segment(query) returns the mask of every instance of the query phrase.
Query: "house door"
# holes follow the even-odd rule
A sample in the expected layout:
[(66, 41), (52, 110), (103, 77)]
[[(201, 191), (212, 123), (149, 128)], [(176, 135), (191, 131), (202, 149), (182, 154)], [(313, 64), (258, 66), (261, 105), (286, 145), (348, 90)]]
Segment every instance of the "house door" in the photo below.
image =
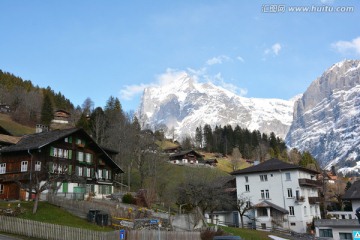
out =
[(238, 212), (233, 212), (233, 223), (235, 227), (239, 227), (239, 216)]

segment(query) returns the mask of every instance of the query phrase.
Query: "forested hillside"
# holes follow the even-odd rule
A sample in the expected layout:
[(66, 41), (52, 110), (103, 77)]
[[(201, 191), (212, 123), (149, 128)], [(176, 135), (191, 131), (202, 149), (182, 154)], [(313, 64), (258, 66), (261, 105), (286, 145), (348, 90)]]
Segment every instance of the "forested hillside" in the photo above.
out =
[(60, 93), (56, 93), (49, 87), (45, 88), (41, 88), (38, 86), (34, 86), (30, 80), (25, 80), (10, 73), (4, 72), (0, 70), (0, 104), (9, 105), (11, 110), (10, 115), (13, 120), (24, 125), (34, 127), (36, 123), (41, 123), (41, 112), (45, 97), (48, 97), (54, 110), (58, 109), (62, 109), (70, 112), (74, 112), (74, 106), (65, 96)]

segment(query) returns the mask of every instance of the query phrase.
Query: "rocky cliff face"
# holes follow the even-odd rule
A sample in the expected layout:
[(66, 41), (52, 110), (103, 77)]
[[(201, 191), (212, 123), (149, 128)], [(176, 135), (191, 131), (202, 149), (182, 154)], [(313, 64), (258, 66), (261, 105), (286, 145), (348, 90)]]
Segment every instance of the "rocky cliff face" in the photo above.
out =
[(153, 87), (145, 89), (140, 107), (137, 114), (141, 123), (143, 128), (158, 129), (173, 129), (177, 137), (186, 136), (194, 136), (196, 127), (208, 124), (212, 126), (219, 125), (238, 125), (245, 128), (254, 129), (267, 133), (273, 132), (284, 139), (292, 121), (293, 101), (289, 101), (277, 99), (263, 99), (247, 98), (241, 97), (227, 90), (209, 83), (199, 83), (193, 80), (188, 74), (184, 73), (172, 83), (161, 87)]
[(314, 81), (299, 100), (295, 101), (293, 122), (287, 135), (286, 140), (287, 144), (292, 147), (297, 147), (300, 151), (308, 150), (324, 166), (337, 165), (343, 173), (354, 172), (358, 172), (360, 168), (356, 162), (360, 160), (360, 60), (347, 60), (336, 64), (323, 73), (323, 75)]

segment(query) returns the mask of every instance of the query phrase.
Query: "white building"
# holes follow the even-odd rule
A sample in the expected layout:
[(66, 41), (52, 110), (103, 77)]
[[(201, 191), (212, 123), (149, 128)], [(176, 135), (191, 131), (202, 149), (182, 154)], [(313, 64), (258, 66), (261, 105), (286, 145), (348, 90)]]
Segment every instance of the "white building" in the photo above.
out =
[(355, 210), (360, 207), (360, 181), (355, 181), (351, 186), (345, 193), (342, 199), (345, 201), (351, 201), (352, 207), (352, 211), (344, 211), (328, 212), (329, 215), (332, 216), (332, 219), (323, 219), (315, 221), (315, 229), (316, 237), (327, 239), (341, 240), (346, 239), (360, 239), (360, 223), (359, 219), (356, 219)]
[(320, 182), (316, 180), (316, 176), (319, 172), (292, 164), (286, 163), (277, 159), (272, 159), (251, 167), (235, 171), (231, 174), (236, 176), (236, 186), (238, 199), (244, 199), (248, 201), (247, 204), (253, 206), (246, 214), (250, 217), (243, 217), (245, 225), (263, 229), (275, 227), (283, 228), (302, 233), (307, 232), (307, 226), (311, 224), (314, 217), (320, 218), (320, 214), (318, 190), (321, 186)]

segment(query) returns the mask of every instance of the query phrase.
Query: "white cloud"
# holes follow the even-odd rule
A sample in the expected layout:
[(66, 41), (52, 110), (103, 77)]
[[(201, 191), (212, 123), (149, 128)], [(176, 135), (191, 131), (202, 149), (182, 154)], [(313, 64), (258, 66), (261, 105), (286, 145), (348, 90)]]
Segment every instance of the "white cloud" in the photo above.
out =
[(140, 84), (138, 85), (128, 85), (124, 86), (124, 89), (121, 89), (120, 92), (120, 98), (126, 100), (132, 100), (133, 97), (143, 92), (145, 88), (152, 86), (149, 84)]
[(241, 62), (245, 62), (245, 60), (240, 56), (238, 56), (237, 59)]
[(355, 53), (359, 55), (360, 55), (360, 37), (358, 37), (350, 41), (339, 41), (331, 45), (334, 49), (343, 54), (351, 53)]
[(213, 83), (215, 85), (220, 86), (225, 89), (233, 93), (241, 96), (245, 96), (247, 93), (248, 92), (247, 89), (243, 88), (239, 88), (239, 87), (231, 83), (225, 82), (225, 81), (220, 72), (215, 75), (211, 76), (208, 75), (204, 76), (204, 79), (208, 81)]
[(321, 0), (321, 3), (324, 4), (331, 4), (335, 1), (333, 0)]
[(225, 55), (220, 55), (222, 56), (214, 57), (212, 58), (207, 60), (206, 63), (206, 64), (210, 66), (216, 64), (221, 64), (225, 61), (227, 61), (231, 60), (230, 57), (229, 57)]
[(280, 43), (276, 43), (272, 45), (271, 48), (265, 49), (264, 53), (265, 55), (272, 54), (276, 55), (277, 56), (282, 48), (281, 44)]
[(125, 85), (123, 89), (120, 90), (120, 98), (126, 100), (131, 100), (137, 95), (143, 93), (144, 89), (146, 88), (158, 86), (165, 86), (170, 84), (174, 81), (178, 79), (182, 76), (187, 74), (187, 72), (185, 71), (179, 71), (174, 69), (168, 68), (165, 72), (156, 76), (156, 81), (152, 83), (146, 84), (143, 83), (139, 84), (129, 85)]

